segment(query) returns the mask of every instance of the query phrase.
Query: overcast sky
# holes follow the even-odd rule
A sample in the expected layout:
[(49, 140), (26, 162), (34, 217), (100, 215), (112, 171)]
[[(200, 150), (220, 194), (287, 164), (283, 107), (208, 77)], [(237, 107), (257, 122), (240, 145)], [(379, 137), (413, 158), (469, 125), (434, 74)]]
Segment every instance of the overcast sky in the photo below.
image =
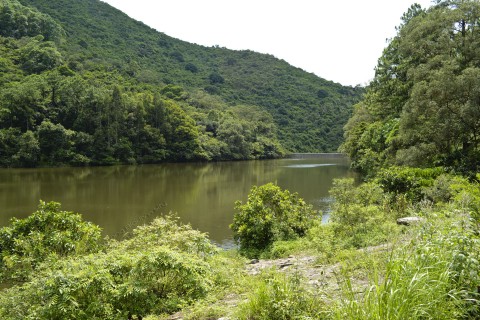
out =
[(387, 43), (386, 39), (393, 37), (396, 33), (395, 27), (399, 25), (401, 16), (415, 1), (425, 8), (431, 5), (431, 0), (327, 0), (159, 0), (103, 0), (134, 18), (168, 35), (182, 40), (207, 46), (217, 45), (231, 49), (248, 49), (258, 52), (271, 54), (309, 72), (312, 72), (323, 78), (347, 85), (365, 85), (373, 78), (375, 65)]

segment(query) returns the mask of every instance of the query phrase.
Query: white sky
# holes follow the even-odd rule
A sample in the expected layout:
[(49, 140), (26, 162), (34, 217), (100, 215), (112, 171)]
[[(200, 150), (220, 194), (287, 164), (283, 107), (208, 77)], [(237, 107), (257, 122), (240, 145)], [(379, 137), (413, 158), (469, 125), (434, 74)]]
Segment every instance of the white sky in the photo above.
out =
[(134, 18), (168, 35), (182, 40), (207, 46), (217, 45), (231, 49), (248, 49), (258, 52), (271, 54), (309, 72), (313, 72), (320, 77), (347, 85), (365, 85), (372, 79), (377, 61), (387, 44), (386, 39), (391, 38), (396, 34), (395, 27), (399, 25), (401, 16), (415, 1), (425, 8), (430, 6), (431, 0), (279, 0), (103, 0)]

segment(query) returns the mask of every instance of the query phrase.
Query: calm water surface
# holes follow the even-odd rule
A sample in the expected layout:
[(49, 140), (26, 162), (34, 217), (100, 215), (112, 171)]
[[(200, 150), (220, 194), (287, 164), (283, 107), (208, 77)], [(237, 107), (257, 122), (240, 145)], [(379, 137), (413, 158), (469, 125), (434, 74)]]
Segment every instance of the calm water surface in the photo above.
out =
[(155, 217), (170, 211), (177, 212), (183, 222), (188, 222), (195, 228), (210, 234), (210, 238), (219, 243), (225, 245), (231, 241), (231, 233), (228, 226), (232, 221), (234, 202), (238, 200), (245, 201), (251, 186), (273, 182), (293, 192), (298, 192), (300, 196), (320, 210), (327, 210), (329, 203), (328, 192), (334, 178), (355, 176), (348, 168), (348, 160), (341, 158), (319, 158), (315, 159), (296, 159), (211, 163), (199, 163), (79, 168), (5, 169), (0, 169), (0, 226), (6, 225), (11, 217), (23, 218), (36, 210), (39, 200), (60, 202), (64, 210), (79, 212), (84, 218), (101, 226), (105, 234), (120, 239), (125, 231), (129, 231), (138, 225), (147, 223)]

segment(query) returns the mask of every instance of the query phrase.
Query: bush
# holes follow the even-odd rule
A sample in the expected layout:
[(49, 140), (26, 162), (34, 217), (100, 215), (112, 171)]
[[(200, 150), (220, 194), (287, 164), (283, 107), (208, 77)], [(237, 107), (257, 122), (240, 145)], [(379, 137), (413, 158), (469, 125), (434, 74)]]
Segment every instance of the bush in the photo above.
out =
[(470, 217), (478, 224), (480, 224), (480, 184), (478, 181), (480, 181), (480, 174), (476, 175), (477, 180), (469, 183), (466, 179), (457, 178), (455, 183), (451, 184), (450, 189), (454, 196), (454, 202), (457, 206), (459, 208), (467, 212)]
[(283, 240), (290, 240), (304, 236), (311, 225), (317, 213), (311, 205), (307, 205), (303, 199), (299, 198), (297, 193), (292, 194), (287, 190), (283, 190), (272, 183), (269, 183), (260, 187), (254, 186), (251, 190), (248, 196), (248, 201), (244, 204), (240, 201), (235, 202), (235, 210), (239, 210), (234, 214), (233, 223), (229, 226), (233, 231), (235, 240), (240, 246), (240, 250), (248, 256), (257, 256), (263, 251), (267, 249), (274, 241)]
[(343, 247), (348, 248), (354, 247), (359, 248), (376, 245), (384, 242), (388, 240), (390, 236), (397, 233), (398, 227), (396, 226), (394, 216), (386, 210), (384, 205), (385, 195), (377, 184), (373, 183), (366, 183), (356, 187), (353, 179), (335, 179), (330, 193), (334, 197), (335, 201), (332, 208), (331, 219), (332, 226), (337, 240), (335, 242)]
[(324, 224), (317, 223), (309, 230), (306, 237), (308, 241), (315, 251), (317, 255), (317, 260), (323, 262), (321, 263), (330, 262), (335, 257), (337, 250), (337, 244), (334, 226), (332, 223)]
[(435, 179), (445, 172), (442, 168), (430, 168), (426, 169), (405, 167), (390, 167), (379, 172), (377, 176), (377, 181), (384, 191), (393, 195), (405, 194), (409, 201), (417, 202), (422, 200), (425, 196), (424, 192), (425, 188), (433, 186)]
[(101, 228), (91, 223), (83, 221), (80, 214), (60, 210), (60, 204), (53, 202), (46, 203), (41, 200), (37, 211), (25, 219), (12, 219), (10, 225), (0, 229), (0, 280), (12, 280), (23, 281), (42, 262), (55, 256), (64, 257), (72, 255), (96, 252), (101, 248)]
[(105, 251), (83, 256), (74, 256), (64, 259), (51, 260), (40, 269), (32, 279), (21, 286), (15, 286), (0, 292), (0, 318), (5, 319), (126, 319), (136, 315), (138, 319), (150, 314), (172, 313), (204, 296), (212, 287), (214, 277), (208, 259), (217, 250), (209, 242), (206, 235), (192, 229), (188, 226), (177, 225), (177, 218), (169, 217), (155, 219), (153, 223), (136, 229), (131, 238), (121, 241), (113, 241), (107, 246)]

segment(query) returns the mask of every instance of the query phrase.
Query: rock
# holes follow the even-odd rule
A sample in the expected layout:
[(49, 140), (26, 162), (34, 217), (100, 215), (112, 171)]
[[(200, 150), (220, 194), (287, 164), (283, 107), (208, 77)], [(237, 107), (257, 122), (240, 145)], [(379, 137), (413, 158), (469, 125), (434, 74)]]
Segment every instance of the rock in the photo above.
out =
[(257, 259), (253, 259), (248, 263), (251, 264), (255, 264), (259, 263), (259, 260)]
[(290, 262), (283, 262), (285, 263), (281, 263), (278, 265), (280, 269), (282, 269), (286, 267), (291, 266), (294, 264)]
[(409, 225), (415, 224), (419, 222), (423, 221), (423, 218), (417, 217), (406, 217), (402, 218), (398, 218), (397, 220), (397, 224), (400, 225), (411, 226)]
[(169, 316), (167, 319), (170, 320), (182, 320), (183, 318), (183, 314), (180, 312), (178, 312), (174, 314)]

